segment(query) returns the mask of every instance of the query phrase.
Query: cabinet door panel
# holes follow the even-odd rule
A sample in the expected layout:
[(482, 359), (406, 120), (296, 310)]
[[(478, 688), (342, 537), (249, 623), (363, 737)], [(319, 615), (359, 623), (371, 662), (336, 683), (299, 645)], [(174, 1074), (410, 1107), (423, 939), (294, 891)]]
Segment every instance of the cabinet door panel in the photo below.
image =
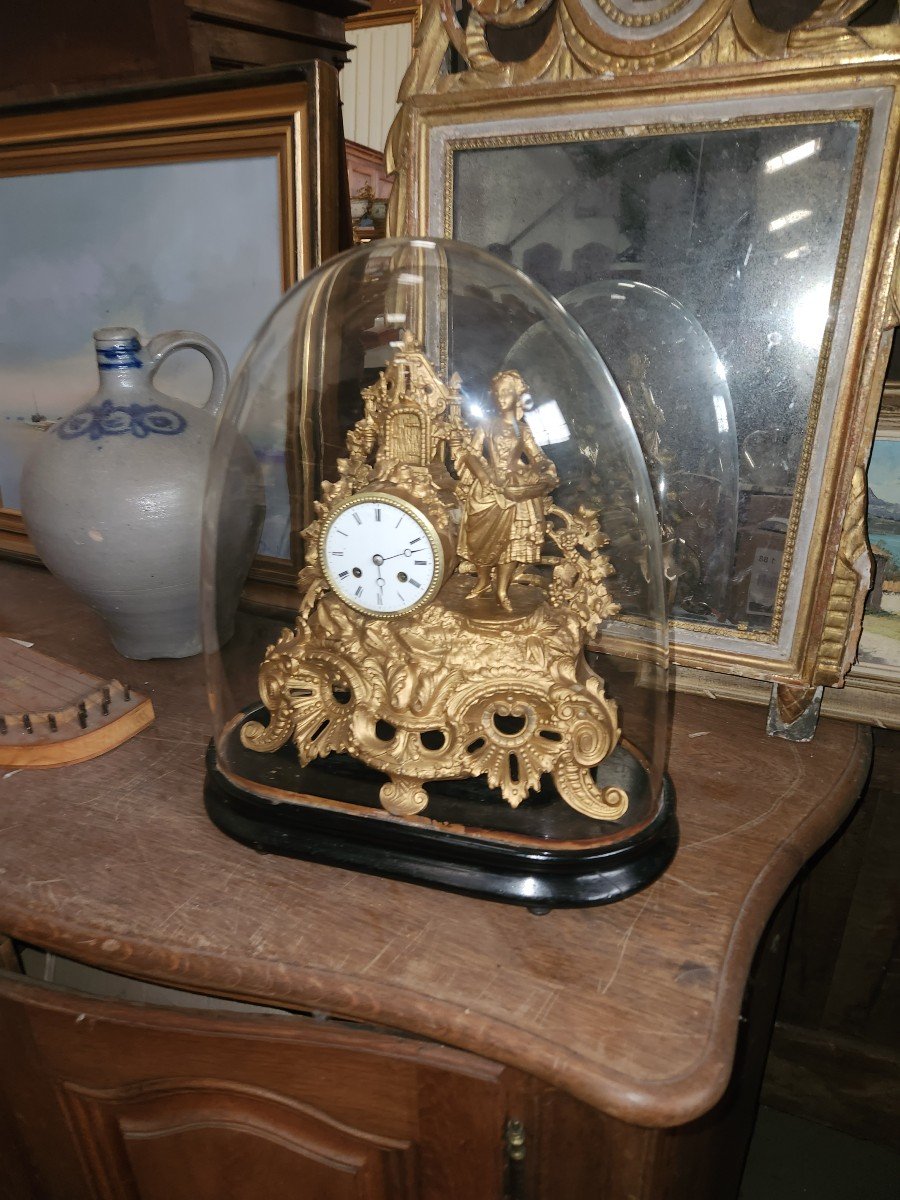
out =
[(288, 1185), (292, 1194), (324, 1200), (373, 1200), (384, 1195), (409, 1200), (416, 1196), (414, 1147), (408, 1142), (392, 1142), (334, 1124), (324, 1114), (255, 1088), (227, 1087), (211, 1080), (158, 1080), (107, 1092), (90, 1092), (68, 1085), (65, 1099), (88, 1172), (104, 1200), (219, 1200), (256, 1200)]
[(15, 1097), (16, 1130), (41, 1180), (43, 1200), (275, 1200), (282, 1196), (324, 1200), (497, 1200), (502, 1193), (502, 1138), (510, 1073), (495, 1064), (443, 1047), (333, 1023), (325, 1025), (300, 1017), (159, 1009), (78, 995), (0, 973), (0, 1041), (5, 1049), (0, 1091)]

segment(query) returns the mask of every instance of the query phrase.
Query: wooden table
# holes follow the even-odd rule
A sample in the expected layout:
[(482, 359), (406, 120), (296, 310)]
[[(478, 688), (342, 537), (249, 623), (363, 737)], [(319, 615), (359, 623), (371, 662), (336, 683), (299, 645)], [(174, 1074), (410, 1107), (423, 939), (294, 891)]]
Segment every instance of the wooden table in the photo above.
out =
[(0, 782), (0, 928), (12, 937), (106, 969), (195, 991), (304, 1011), (314, 1010), (433, 1040), (508, 1067), (596, 1110), (607, 1120), (643, 1127), (700, 1127), (695, 1119), (717, 1106), (732, 1073), (742, 1000), (755, 951), (776, 904), (808, 858), (837, 828), (860, 794), (869, 762), (869, 731), (848, 723), (823, 721), (812, 744), (795, 744), (765, 737), (763, 709), (679, 694), (676, 700), (670, 759), (681, 828), (681, 847), (669, 872), (645, 892), (609, 907), (534, 915), (522, 910), (298, 861), (257, 855), (221, 835), (205, 817), (201, 794), (209, 722), (201, 660), (130, 662), (116, 656), (98, 620), (39, 568), (2, 563), (0, 567), (0, 629), (96, 673), (118, 677), (152, 696), (158, 720), (132, 741), (94, 762), (57, 771), (21, 772)]

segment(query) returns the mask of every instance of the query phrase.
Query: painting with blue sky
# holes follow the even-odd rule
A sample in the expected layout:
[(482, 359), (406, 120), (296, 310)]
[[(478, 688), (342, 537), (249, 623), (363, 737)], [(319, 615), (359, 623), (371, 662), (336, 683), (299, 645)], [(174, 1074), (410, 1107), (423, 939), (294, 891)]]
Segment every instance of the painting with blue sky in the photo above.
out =
[[(144, 340), (159, 332), (182, 328), (205, 334), (220, 346), (232, 370), (282, 291), (282, 253), (278, 163), (272, 155), (15, 176), (0, 179), (0, 500), (6, 509), (19, 509), (19, 480), (24, 459), (48, 425), (75, 409), (97, 390), (97, 375), (92, 342), (92, 330), (105, 326), (134, 326)], [(290, 532), (284, 454), (284, 413), (270, 415), (263, 428), (247, 431), (262, 463), (267, 487), (267, 518), (260, 552), (283, 556)], [(165, 363), (155, 379), (159, 390), (199, 404), (205, 402), (210, 386), (209, 366), (198, 353), (184, 350)]]
[(876, 560), (876, 584), (867, 604), (858, 654), (859, 662), (870, 667), (900, 669), (900, 432), (890, 431), (876, 437), (868, 471), (868, 526), (869, 538)]

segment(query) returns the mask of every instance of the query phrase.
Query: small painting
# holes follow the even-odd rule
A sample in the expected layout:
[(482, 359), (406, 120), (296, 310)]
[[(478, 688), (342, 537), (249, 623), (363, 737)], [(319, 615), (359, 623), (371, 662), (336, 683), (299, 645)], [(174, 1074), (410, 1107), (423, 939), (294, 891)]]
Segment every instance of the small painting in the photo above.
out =
[(900, 679), (900, 428), (886, 429), (880, 427), (874, 443), (868, 474), (868, 533), (874, 560), (873, 586), (868, 598), (858, 654), (858, 662), (868, 668), (877, 668), (879, 673), (896, 671)]

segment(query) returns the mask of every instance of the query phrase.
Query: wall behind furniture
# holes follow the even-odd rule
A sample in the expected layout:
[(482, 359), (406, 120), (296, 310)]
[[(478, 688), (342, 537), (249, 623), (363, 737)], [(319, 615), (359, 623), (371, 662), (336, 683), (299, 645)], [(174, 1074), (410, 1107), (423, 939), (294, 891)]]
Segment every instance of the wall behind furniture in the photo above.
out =
[(398, 108), (396, 99), (403, 76), (411, 58), (413, 30), (412, 23), (393, 24), (347, 29), (348, 41), (356, 47), (350, 51), (350, 61), (341, 74), (344, 128), (347, 139), (379, 151), (383, 150), (391, 123)]

